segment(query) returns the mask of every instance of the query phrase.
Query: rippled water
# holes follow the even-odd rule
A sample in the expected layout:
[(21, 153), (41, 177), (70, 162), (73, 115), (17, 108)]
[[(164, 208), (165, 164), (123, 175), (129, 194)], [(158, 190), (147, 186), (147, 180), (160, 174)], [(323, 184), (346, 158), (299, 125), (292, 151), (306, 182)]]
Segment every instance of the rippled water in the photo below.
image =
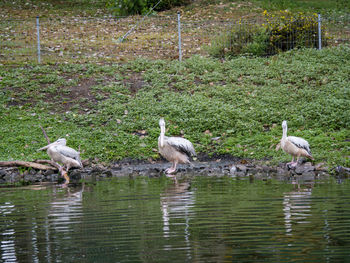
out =
[(307, 182), (297, 181), (254, 180), (223, 177), (195, 177), (181, 178), (176, 182), (169, 178), (151, 178), (141, 177), (135, 179), (121, 178), (73, 187), (63, 188), (56, 185), (46, 185), (21, 188), (1, 189), (0, 202), (0, 262), (350, 262), (350, 180), (338, 181), (332, 178), (327, 180)]

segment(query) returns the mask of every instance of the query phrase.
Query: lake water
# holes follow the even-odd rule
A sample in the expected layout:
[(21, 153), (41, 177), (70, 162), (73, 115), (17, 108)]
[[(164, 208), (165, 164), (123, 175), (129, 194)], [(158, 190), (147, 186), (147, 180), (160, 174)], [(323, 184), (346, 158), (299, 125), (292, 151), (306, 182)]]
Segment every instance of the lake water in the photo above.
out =
[(20, 188), (2, 188), (0, 198), (0, 262), (350, 262), (350, 181), (331, 178), (325, 180), (303, 181), (292, 179), (284, 181), (243, 179), (226, 177), (190, 176), (176, 180), (164, 177), (157, 178), (139, 177), (134, 179), (122, 178), (63, 188), (57, 185), (45, 185)]

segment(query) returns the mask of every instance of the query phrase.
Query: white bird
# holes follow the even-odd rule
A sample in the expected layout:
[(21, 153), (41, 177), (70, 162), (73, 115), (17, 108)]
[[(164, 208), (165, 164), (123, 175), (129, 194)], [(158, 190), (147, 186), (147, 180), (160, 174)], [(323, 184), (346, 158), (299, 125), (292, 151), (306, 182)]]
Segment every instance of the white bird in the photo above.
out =
[(159, 153), (166, 159), (170, 162), (172, 162), (172, 166), (164, 171), (168, 174), (174, 173), (176, 171), (176, 167), (178, 163), (186, 163), (190, 164), (189, 158), (192, 156), (196, 156), (195, 150), (192, 144), (189, 140), (179, 137), (169, 137), (165, 136), (165, 122), (163, 118), (160, 118), (159, 124), (161, 131), (160, 135), (158, 138), (158, 145)]
[[(301, 156), (309, 158), (313, 160), (315, 159), (312, 157), (310, 149), (309, 144), (305, 139), (298, 137), (292, 136), (288, 136), (287, 138), (287, 121), (284, 120), (282, 123), (283, 133), (282, 138), (280, 142), (280, 145), (284, 152), (288, 153), (288, 154), (292, 155), (292, 161), (286, 164), (291, 164), (292, 166), (296, 166), (300, 157)], [(293, 161), (296, 156), (297, 158), (296, 162)]]
[(63, 164), (63, 168), (59, 165), (61, 173), (66, 180), (65, 184), (69, 184), (69, 178), (67, 174), (69, 169), (72, 167), (76, 167), (79, 168), (83, 167), (82, 164), (80, 157), (80, 153), (73, 149), (67, 146), (66, 145), (66, 139), (62, 138), (46, 146), (39, 149), (38, 151), (47, 149), (47, 153), (51, 158), (54, 162), (58, 163), (58, 162)]

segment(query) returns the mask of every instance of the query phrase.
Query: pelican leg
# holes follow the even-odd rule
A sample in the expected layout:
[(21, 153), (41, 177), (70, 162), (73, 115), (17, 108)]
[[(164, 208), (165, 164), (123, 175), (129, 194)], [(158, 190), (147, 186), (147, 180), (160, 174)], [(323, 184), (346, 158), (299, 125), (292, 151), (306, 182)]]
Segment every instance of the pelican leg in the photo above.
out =
[(60, 168), (61, 175), (65, 178), (65, 182), (64, 185), (68, 185), (70, 183), (70, 179), (68, 175), (68, 170), (67, 170), (63, 167)]
[(294, 155), (292, 158), (292, 161), (287, 163), (287, 165), (290, 165), (294, 163)]
[(173, 162), (172, 166), (170, 168), (166, 169), (165, 173), (166, 172), (168, 174), (174, 173), (176, 170), (177, 162)]
[(296, 162), (295, 162), (291, 164), (291, 167), (296, 167), (298, 163)]
[(294, 167), (298, 165), (299, 160), (300, 156), (298, 154), (296, 162), (295, 162), (291, 165)]
[(292, 161), (287, 163), (287, 166), (293, 167), (297, 166), (298, 160), (298, 158), (296, 162), (294, 161), (295, 157), (293, 155), (292, 160)]
[(294, 156), (293, 158), (293, 162), (291, 163), (291, 167), (293, 167), (293, 168), (297, 166), (298, 165), (299, 157), (301, 156), (297, 156), (297, 160), (295, 162), (294, 160)]

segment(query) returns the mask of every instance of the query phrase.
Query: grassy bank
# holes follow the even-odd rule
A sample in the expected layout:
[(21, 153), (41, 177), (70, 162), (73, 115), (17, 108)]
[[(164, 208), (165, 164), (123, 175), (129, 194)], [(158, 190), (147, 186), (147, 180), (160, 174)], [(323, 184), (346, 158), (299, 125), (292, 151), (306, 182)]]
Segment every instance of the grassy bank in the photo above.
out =
[(165, 61), (138, 60), (123, 64), (100, 65), (86, 64), (29, 65), (10, 68), (0, 66), (0, 110), (0, 160), (31, 160), (46, 157), (46, 153), (37, 153), (37, 149), (45, 145), (46, 141), (39, 126), (43, 126), (51, 140), (66, 136), (69, 146), (76, 148), (80, 146), (83, 158), (90, 158), (106, 162), (130, 157), (137, 159), (159, 158), (157, 151), (158, 121), (161, 116), (166, 119), (169, 135), (184, 136), (193, 142), (197, 152), (225, 154), (254, 159), (270, 158), (273, 162), (290, 161), (290, 157), (274, 148), (282, 135), (281, 120), (288, 120), (290, 135), (301, 136), (309, 141), (316, 162), (326, 162), (329, 166), (338, 165), (350, 166), (350, 133), (349, 129), (350, 119), (350, 48), (344, 46), (330, 49), (294, 51), (268, 58), (250, 58), (242, 57), (222, 62), (217, 60), (195, 56), (180, 63)]

